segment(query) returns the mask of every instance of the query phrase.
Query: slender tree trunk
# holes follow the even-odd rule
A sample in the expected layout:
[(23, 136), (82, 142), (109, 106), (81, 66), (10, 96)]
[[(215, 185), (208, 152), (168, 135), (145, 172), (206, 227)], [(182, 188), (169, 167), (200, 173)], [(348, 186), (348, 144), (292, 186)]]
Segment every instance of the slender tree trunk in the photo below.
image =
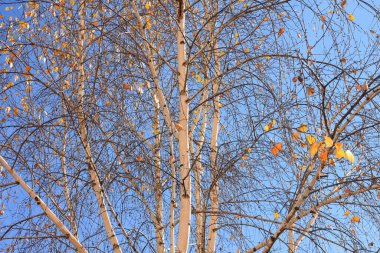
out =
[[(203, 213), (198, 211), (203, 210), (204, 207), (202, 195), (202, 188), (201, 184), (202, 178), (203, 168), (201, 160), (202, 157), (201, 154), (204, 142), (207, 123), (207, 111), (206, 107), (207, 103), (204, 103), (195, 119), (190, 131), (190, 146), (192, 157), (194, 164), (194, 176), (195, 180), (194, 187), (195, 196), (196, 212), (195, 216), (196, 220), (196, 242), (197, 246), (196, 249), (196, 253), (200, 253), (204, 252), (205, 234), (204, 221), (204, 217)], [(194, 131), (200, 119), (202, 115), (202, 123), (201, 128), (199, 132), (198, 140), (196, 146), (196, 153), (194, 150), (193, 139), (193, 135)], [(201, 105), (208, 96), (208, 89), (204, 89), (200, 101)], [(207, 67), (206, 67), (205, 73), (209, 72)], [(207, 78), (205, 78), (205, 82), (207, 83)]]
[(186, 76), (187, 68), (186, 64), (185, 31), (185, 4), (184, 0), (178, 0), (178, 27), (177, 36), (178, 58), (177, 56), (178, 64), (178, 84), (180, 100), (179, 107), (179, 125), (177, 128), (179, 132), (178, 135), (179, 148), (180, 170), (181, 186), (180, 207), (179, 228), (178, 232), (177, 251), (179, 253), (187, 253), (188, 249), (191, 217), (191, 183), (189, 153), (189, 141), (188, 128), (189, 112), (188, 97), (186, 83)]
[(162, 223), (163, 213), (163, 207), (162, 188), (161, 163), (160, 161), (161, 157), (160, 152), (161, 138), (159, 126), (159, 103), (155, 97), (155, 111), (154, 128), (155, 136), (154, 151), (153, 149), (154, 154), (154, 158), (155, 176), (154, 174), (155, 188), (156, 214), (155, 231), (156, 235), (157, 253), (164, 253), (164, 247), (165, 249), (164, 240), (164, 228)]
[(68, 185), (67, 176), (67, 166), (66, 159), (65, 154), (66, 156), (67, 135), (67, 123), (65, 120), (64, 125), (65, 123), (64, 131), (64, 135), (62, 139), (62, 149), (60, 155), (59, 154), (61, 164), (63, 180), (62, 185), (69, 213), (69, 219), (72, 231), (73, 231), (74, 236), (78, 237), (78, 233), (77, 228), (75, 221), (76, 220), (75, 216), (75, 212), (71, 202), (70, 193)]
[(78, 104), (76, 112), (78, 117), (79, 129), (80, 137), (85, 150), (86, 160), (88, 167), (88, 171), (91, 179), (93, 191), (95, 193), (98, 204), (99, 212), (102, 218), (104, 225), (106, 231), (109, 239), (113, 247), (114, 253), (121, 253), (122, 251), (115, 233), (112, 226), (104, 200), (103, 192), (95, 165), (93, 161), (92, 154), (89, 142), (83, 103), (84, 97), (85, 75), (85, 70), (84, 66), (85, 56), (84, 48), (85, 36), (85, 20), (86, 16), (85, 5), (86, 0), (82, 0), (80, 4), (80, 26), (79, 24), (80, 34), (78, 52), (78, 67), (79, 73), (77, 97), (78, 95)]
[(46, 214), (48, 217), (66, 237), (71, 242), (78, 252), (83, 253), (87, 253), (87, 251), (75, 236), (66, 227), (63, 223), (53, 212), (42, 200), (36, 193), (33, 189), (31, 189), (23, 179), (18, 175), (14, 169), (10, 167), (8, 163), (4, 160), (2, 156), (0, 156), (0, 162), (6, 169), (20, 186), (29, 194), (31, 198), (35, 200), (35, 201), (41, 208)]
[(289, 228), (288, 235), (289, 238), (287, 239), (289, 240), (288, 245), (288, 252), (291, 253), (295, 253), (294, 235), (293, 229), (293, 226), (292, 224)]
[(309, 221), (306, 227), (302, 232), (298, 239), (296, 241), (294, 247), (294, 251), (295, 253), (297, 249), (310, 230), (311, 228), (314, 224), (319, 215), (320, 210), (316, 210), (316, 211), (312, 216), (312, 217)]
[(177, 207), (176, 202), (176, 184), (177, 186), (176, 179), (176, 171), (174, 161), (174, 156), (175, 158), (174, 151), (173, 136), (170, 136), (170, 157), (171, 173), (172, 180), (171, 181), (171, 194), (170, 211), (170, 215), (169, 219), (170, 225), (170, 253), (175, 253), (175, 208)]
[[(211, 253), (215, 252), (217, 232), (217, 221), (219, 206), (219, 191), (217, 155), (217, 150), (218, 146), (217, 143), (219, 130), (220, 112), (219, 110), (220, 108), (219, 96), (216, 96), (219, 90), (219, 79), (215, 79), (215, 80), (212, 84), (213, 93), (214, 97), (213, 101), (214, 103), (214, 110), (212, 127), (211, 140), (211, 152), (210, 156), (211, 168), (211, 186), (210, 190), (211, 206), (211, 211), (209, 231), (207, 248), (207, 252)], [(218, 48), (218, 44), (216, 38), (214, 38), (214, 43), (213, 50), (215, 61), (215, 76), (220, 76), (220, 62)]]

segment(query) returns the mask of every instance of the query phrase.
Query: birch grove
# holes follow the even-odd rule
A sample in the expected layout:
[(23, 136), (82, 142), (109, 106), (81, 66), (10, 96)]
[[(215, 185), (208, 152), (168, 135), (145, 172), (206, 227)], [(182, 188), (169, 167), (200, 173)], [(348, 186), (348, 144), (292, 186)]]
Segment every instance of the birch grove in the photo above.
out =
[(379, 103), (380, 83), (380, 5), (374, 0), (311, 1), (305, 0), (214, 0), (80, 0), (18, 1), (0, 1), (0, 252), (155, 252), (159, 253), (274, 252), (377, 252), (380, 248), (380, 161), (379, 157), (380, 129)]

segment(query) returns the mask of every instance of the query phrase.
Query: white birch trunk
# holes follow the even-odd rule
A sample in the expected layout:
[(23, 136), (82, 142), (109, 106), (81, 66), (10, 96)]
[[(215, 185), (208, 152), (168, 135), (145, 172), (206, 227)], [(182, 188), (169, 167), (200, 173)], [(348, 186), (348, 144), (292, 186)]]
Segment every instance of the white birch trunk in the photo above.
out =
[(171, 165), (171, 179), (172, 177), (171, 184), (171, 196), (169, 221), (170, 223), (170, 253), (175, 253), (175, 218), (176, 198), (176, 171), (174, 163), (174, 150), (173, 145), (174, 147), (173, 140), (173, 136), (170, 136), (170, 152), (171, 158), (169, 158), (173, 161), (170, 161)]
[[(211, 186), (210, 190), (211, 206), (211, 212), (208, 239), (207, 249), (207, 253), (213, 253), (215, 252), (217, 232), (217, 222), (219, 203), (219, 192), (218, 173), (217, 154), (217, 150), (218, 146), (217, 143), (219, 130), (220, 112), (219, 110), (220, 108), (219, 96), (216, 96), (219, 90), (219, 79), (215, 79), (212, 84), (213, 88), (214, 101), (214, 110), (212, 127), (211, 140), (211, 152), (210, 156), (211, 168)], [(219, 53), (217, 48), (218, 44), (215, 37), (213, 50), (215, 61), (215, 75), (218, 76), (220, 75), (220, 68)]]
[(160, 158), (161, 160), (160, 149), (161, 136), (159, 133), (159, 104), (156, 98), (155, 101), (155, 117), (154, 122), (155, 140), (153, 152), (154, 152), (154, 159), (155, 173), (154, 177), (155, 185), (155, 194), (156, 208), (155, 212), (156, 218), (155, 226), (156, 240), (157, 253), (164, 253), (165, 246), (164, 241), (164, 228), (162, 223), (163, 213), (162, 183), (161, 172), (161, 165)]
[(69, 218), (70, 223), (73, 233), (77, 238), (78, 234), (77, 227), (75, 221), (75, 212), (72, 205), (70, 196), (70, 192), (68, 187), (67, 176), (67, 166), (65, 154), (66, 154), (66, 149), (67, 127), (67, 123), (65, 120), (65, 124), (64, 135), (62, 139), (62, 149), (61, 154), (59, 154), (61, 165), (63, 180), (62, 184), (63, 190), (67, 205), (68, 210), (70, 215)]
[(191, 212), (191, 183), (189, 153), (189, 141), (188, 128), (189, 112), (188, 97), (186, 83), (186, 74), (187, 68), (186, 64), (185, 31), (185, 4), (184, 0), (178, 0), (178, 23), (177, 40), (178, 54), (177, 58), (178, 62), (178, 84), (180, 100), (179, 107), (179, 122), (180, 126), (178, 130), (179, 153), (180, 165), (181, 192), (180, 201), (180, 210), (178, 234), (177, 247), (176, 251), (179, 253), (187, 253), (188, 249), (190, 232)]
[(66, 227), (63, 223), (53, 212), (43, 201), (36, 193), (33, 189), (31, 189), (23, 179), (18, 175), (14, 169), (13, 170), (1, 155), (0, 158), (0, 162), (12, 176), (15, 180), (30, 196), (41, 208), (46, 214), (51, 221), (56, 225), (59, 230), (63, 233), (76, 249), (78, 252), (83, 253), (87, 253), (87, 251), (75, 236)]
[(95, 165), (92, 158), (92, 154), (89, 142), (83, 103), (85, 80), (85, 70), (84, 66), (85, 56), (84, 50), (85, 34), (85, 17), (86, 19), (85, 2), (87, 1), (81, 1), (80, 6), (80, 25), (79, 23), (80, 34), (78, 52), (78, 68), (79, 72), (78, 89), (77, 93), (78, 97), (78, 106), (76, 111), (78, 119), (80, 137), (85, 150), (86, 162), (88, 166), (88, 170), (92, 184), (92, 187), (96, 197), (98, 204), (99, 212), (103, 221), (104, 227), (107, 233), (107, 235), (112, 245), (114, 253), (120, 253), (122, 252), (117, 238), (112, 226), (104, 200), (103, 192)]

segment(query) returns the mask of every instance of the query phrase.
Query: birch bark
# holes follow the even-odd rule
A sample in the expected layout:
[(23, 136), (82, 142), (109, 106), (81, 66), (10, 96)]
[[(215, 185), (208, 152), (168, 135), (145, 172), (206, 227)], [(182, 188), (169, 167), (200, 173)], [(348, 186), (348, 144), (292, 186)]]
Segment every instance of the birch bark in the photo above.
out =
[(88, 166), (88, 170), (92, 184), (92, 187), (96, 197), (98, 204), (99, 212), (103, 221), (106, 232), (109, 239), (113, 247), (113, 251), (116, 253), (121, 253), (122, 251), (119, 243), (110, 220), (106, 206), (104, 202), (103, 190), (96, 169), (95, 164), (93, 161), (91, 148), (88, 139), (88, 135), (85, 116), (84, 109), (84, 99), (85, 77), (85, 66), (84, 68), (85, 56), (84, 46), (85, 40), (85, 22), (86, 14), (85, 5), (86, 1), (82, 0), (80, 4), (80, 21), (79, 25), (80, 35), (77, 56), (78, 54), (78, 71), (79, 71), (77, 95), (78, 99), (78, 104), (76, 112), (78, 118), (79, 128), (79, 132), (80, 136), (85, 152), (86, 158), (86, 162)]
[(185, 4), (184, 0), (178, 0), (178, 20), (177, 43), (178, 53), (177, 57), (178, 67), (178, 84), (180, 100), (179, 103), (179, 117), (178, 138), (179, 148), (180, 170), (181, 187), (180, 206), (179, 227), (178, 231), (177, 252), (180, 253), (184, 253), (188, 252), (191, 216), (191, 185), (189, 153), (189, 137), (188, 133), (189, 117), (189, 111), (188, 96), (186, 84), (186, 76), (187, 68), (186, 63), (185, 30)]
[(15, 180), (30, 196), (41, 208), (46, 214), (48, 217), (66, 237), (71, 242), (78, 252), (83, 253), (87, 253), (87, 251), (79, 241), (70, 231), (63, 223), (54, 213), (43, 201), (36, 193), (33, 189), (30, 188), (27, 184), (18, 174), (14, 169), (10, 167), (8, 163), (6, 162), (2, 156), (0, 156), (0, 162), (12, 176)]

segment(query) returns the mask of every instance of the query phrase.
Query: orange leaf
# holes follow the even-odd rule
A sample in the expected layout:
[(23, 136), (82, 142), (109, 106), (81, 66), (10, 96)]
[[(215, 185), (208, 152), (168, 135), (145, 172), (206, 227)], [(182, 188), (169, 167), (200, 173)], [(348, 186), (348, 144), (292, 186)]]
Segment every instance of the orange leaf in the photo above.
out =
[(136, 161), (141, 162), (143, 161), (143, 157), (140, 155), (136, 157)]
[(307, 131), (307, 127), (305, 123), (302, 123), (300, 127), (298, 127), (298, 131), (304, 133)]
[(132, 86), (128, 84), (125, 83), (123, 86), (124, 89), (128, 90), (132, 90)]
[(278, 143), (276, 143), (274, 147), (271, 149), (271, 153), (275, 156), (277, 157), (279, 152), (282, 151), (282, 143), (280, 142)]
[(171, 154), (169, 158), (169, 162), (171, 165), (174, 161), (174, 156), (172, 155)]
[(297, 141), (299, 137), (299, 131), (298, 133), (297, 131), (293, 133), (293, 138), (292, 136), (293, 141)]
[(359, 222), (360, 222), (360, 217), (356, 215), (354, 215), (351, 220), (352, 223)]
[(179, 132), (183, 130), (183, 126), (181, 124), (177, 123), (175, 123), (175, 128), (176, 126), (177, 131), (179, 131)]
[(328, 158), (328, 153), (327, 149), (324, 149), (321, 153), (319, 157), (320, 161), (323, 163), (327, 162)]
[(278, 37), (281, 37), (285, 30), (283, 27), (281, 27), (278, 32)]

